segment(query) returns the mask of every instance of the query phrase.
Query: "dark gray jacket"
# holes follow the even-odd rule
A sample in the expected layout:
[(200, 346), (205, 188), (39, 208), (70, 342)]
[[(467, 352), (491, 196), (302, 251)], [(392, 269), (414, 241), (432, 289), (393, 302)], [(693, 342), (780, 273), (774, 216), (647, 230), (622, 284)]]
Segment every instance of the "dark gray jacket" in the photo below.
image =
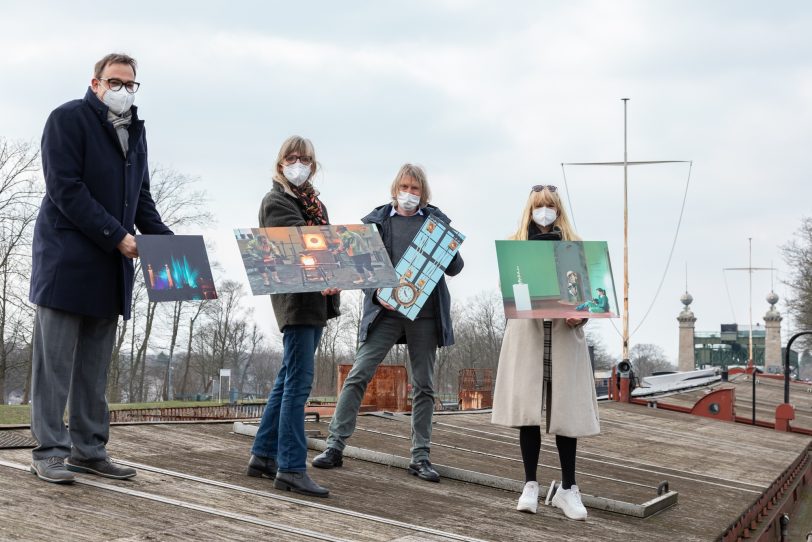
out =
[[(284, 332), (284, 328), (289, 325), (306, 325), (322, 327), (326, 325), (327, 320), (340, 315), (340, 295), (323, 296), (318, 292), (309, 292), (305, 293), (279, 294), (271, 295), (272, 306), (280, 331)], [(262, 201), (259, 213), (259, 222), (261, 227), (278, 227), (307, 226), (306, 217), (298, 199), (292, 194), (286, 191), (280, 183), (274, 182), (271, 191), (266, 194)], [(328, 211), (323, 207), (325, 219)]]
[[(454, 337), (450, 309), (450, 295), (444, 277), (441, 277), (436, 287), (437, 297), (437, 313), (434, 318), (437, 324), (438, 338), (438, 346), (450, 346), (454, 344)], [(363, 223), (376, 225), (388, 254), (392, 258), (391, 203), (378, 207), (362, 219)], [(384, 310), (378, 302), (376, 296), (376, 289), (365, 290), (364, 310), (359, 333), (359, 341), (364, 342)], [(464, 262), (459, 252), (451, 261), (445, 271), (446, 275), (455, 276), (463, 269)], [(422, 209), (427, 216), (433, 215), (450, 224), (450, 219), (435, 206), (429, 205)], [(397, 343), (406, 343), (405, 336), (399, 339)], [(394, 266), (398, 262), (392, 262)]]

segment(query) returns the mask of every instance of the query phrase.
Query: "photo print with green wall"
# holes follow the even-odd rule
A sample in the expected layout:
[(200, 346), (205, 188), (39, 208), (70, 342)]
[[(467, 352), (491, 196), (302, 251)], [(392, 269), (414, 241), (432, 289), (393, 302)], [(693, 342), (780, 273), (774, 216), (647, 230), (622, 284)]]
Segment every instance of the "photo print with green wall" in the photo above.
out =
[(521, 241), (505, 240), (496, 242), (501, 289), (506, 318), (617, 318), (619, 313), (607, 243), (603, 241)]

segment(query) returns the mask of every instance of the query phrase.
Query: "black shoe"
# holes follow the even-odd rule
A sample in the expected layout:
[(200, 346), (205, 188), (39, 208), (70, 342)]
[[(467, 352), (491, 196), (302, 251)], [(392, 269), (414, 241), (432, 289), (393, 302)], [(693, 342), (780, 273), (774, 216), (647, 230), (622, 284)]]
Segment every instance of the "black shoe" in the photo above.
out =
[(69, 471), (92, 474), (108, 478), (117, 479), (128, 479), (134, 477), (137, 473), (135, 469), (129, 467), (119, 466), (115, 464), (108, 458), (97, 460), (82, 460), (74, 458), (69, 458), (66, 462), (66, 466)]
[(409, 473), (415, 475), (424, 480), (434, 482), (440, 482), (440, 477), (436, 470), (433, 469), (431, 462), (427, 459), (418, 461), (417, 463), (410, 463), (409, 468)]
[(74, 474), (66, 469), (64, 463), (64, 458), (60, 457), (50, 457), (45, 459), (32, 461), (30, 468), (31, 473), (35, 474), (40, 479), (48, 482), (65, 484), (74, 482), (75, 478)]
[(325, 469), (329, 469), (343, 466), (343, 453), (335, 448), (327, 447), (324, 452), (314, 458), (311, 464), (315, 467)]
[(290, 491), (304, 495), (320, 497), (328, 497), (329, 490), (320, 486), (311, 479), (306, 472), (278, 472), (274, 482), (274, 487), (281, 490)]
[(249, 461), (246, 474), (252, 477), (263, 477), (273, 479), (276, 477), (278, 466), (276, 460), (273, 458), (268, 458), (257, 456), (252, 454)]

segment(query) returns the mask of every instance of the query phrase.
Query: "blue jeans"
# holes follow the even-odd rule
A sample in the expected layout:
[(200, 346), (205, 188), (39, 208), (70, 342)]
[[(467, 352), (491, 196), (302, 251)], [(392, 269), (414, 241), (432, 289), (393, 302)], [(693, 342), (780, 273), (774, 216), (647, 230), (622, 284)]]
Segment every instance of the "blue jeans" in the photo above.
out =
[(356, 421), (365, 392), (377, 368), (400, 337), (405, 335), (411, 368), (411, 381), (413, 388), (412, 411), (411, 455), (414, 462), (429, 459), (434, 405), (434, 368), (438, 344), (436, 319), (432, 318), (421, 318), (411, 321), (405, 318), (385, 313), (368, 332), (367, 339), (358, 349), (355, 362), (344, 383), (329, 427), (328, 446), (343, 451), (356, 426)]
[(303, 325), (287, 325), (283, 333), (283, 360), (263, 414), (261, 421), (252, 449), (252, 454), (261, 457), (276, 459), (280, 472), (302, 472), (306, 471), (307, 445), (304, 424), (304, 407), (311, 391), (314, 374), (314, 357), (323, 331), (322, 327)]

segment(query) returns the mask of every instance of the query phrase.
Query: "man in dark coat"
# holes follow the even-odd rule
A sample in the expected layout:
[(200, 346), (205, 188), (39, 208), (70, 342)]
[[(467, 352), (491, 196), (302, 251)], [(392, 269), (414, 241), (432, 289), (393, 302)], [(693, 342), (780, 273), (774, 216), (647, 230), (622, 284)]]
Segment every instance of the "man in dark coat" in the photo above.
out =
[[(83, 99), (70, 101), (51, 112), (44, 129), (41, 150), (46, 189), (34, 230), (30, 301), (37, 305), (33, 345), (31, 429), (39, 444), (33, 451), (32, 472), (45, 481), (68, 484), (74, 480), (73, 470), (119, 479), (135, 476), (135, 470), (111, 464), (105, 448), (109, 435), (109, 417), (105, 389), (119, 315), (129, 319), (133, 284), (133, 258), (138, 257), (134, 228), (145, 234), (172, 234), (159, 215), (150, 192), (144, 126), (132, 104), (140, 83), (135, 82), (136, 61), (125, 54), (110, 54), (97, 62), (91, 84)], [(63, 414), (69, 401), (69, 431), (63, 423)]]

